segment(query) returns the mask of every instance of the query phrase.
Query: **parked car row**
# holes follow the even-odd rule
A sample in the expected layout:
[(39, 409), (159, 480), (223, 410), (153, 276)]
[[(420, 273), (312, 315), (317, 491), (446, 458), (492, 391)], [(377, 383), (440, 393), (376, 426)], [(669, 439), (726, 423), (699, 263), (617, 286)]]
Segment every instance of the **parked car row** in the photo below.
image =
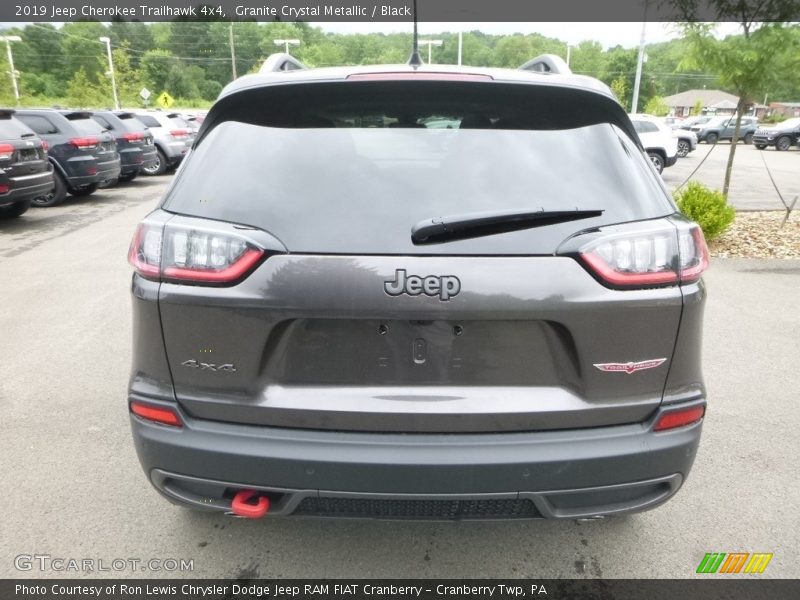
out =
[(177, 166), (188, 152), (200, 124), (190, 116), (156, 111), (99, 111), (48, 109), (0, 109), (0, 217), (20, 216), (32, 205), (44, 207), (59, 205), (68, 194), (86, 196), (94, 193), (96, 189), (134, 180), (139, 174), (158, 175)]

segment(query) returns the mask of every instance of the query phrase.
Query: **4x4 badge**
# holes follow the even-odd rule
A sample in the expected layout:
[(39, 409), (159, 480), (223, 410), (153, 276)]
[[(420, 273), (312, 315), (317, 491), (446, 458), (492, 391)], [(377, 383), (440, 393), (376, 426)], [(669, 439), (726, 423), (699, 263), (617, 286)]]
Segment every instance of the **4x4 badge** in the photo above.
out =
[(236, 369), (234, 365), (229, 363), (225, 364), (218, 364), (201, 362), (199, 361), (190, 359), (181, 363), (182, 366), (215, 372), (236, 372)]
[(658, 359), (653, 359), (636, 362), (618, 363), (604, 363), (594, 364), (595, 367), (600, 370), (606, 372), (624, 372), (627, 374), (631, 374), (637, 371), (654, 368), (659, 366), (666, 362), (667, 358), (660, 358)]
[(436, 276), (432, 275), (423, 277), (415, 275), (408, 276), (404, 269), (397, 269), (394, 280), (384, 281), (384, 290), (391, 296), (397, 296), (404, 294), (416, 296), (422, 293), (429, 296), (438, 296), (441, 301), (447, 301), (459, 293), (461, 286), (460, 280), (454, 276)]

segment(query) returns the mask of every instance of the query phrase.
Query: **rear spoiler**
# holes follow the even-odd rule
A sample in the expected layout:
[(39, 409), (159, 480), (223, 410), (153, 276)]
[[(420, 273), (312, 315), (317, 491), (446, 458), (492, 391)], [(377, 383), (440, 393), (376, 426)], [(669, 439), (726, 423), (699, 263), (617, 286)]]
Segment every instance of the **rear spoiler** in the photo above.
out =
[(13, 109), (6, 109), (0, 108), (0, 119), (9, 119), (14, 115), (16, 111)]
[(94, 112), (88, 111), (73, 111), (69, 112), (63, 112), (64, 117), (69, 120), (88, 119), (92, 118)]
[(132, 112), (116, 112), (118, 113), (113, 113), (120, 119), (128, 119), (135, 118), (136, 115)]

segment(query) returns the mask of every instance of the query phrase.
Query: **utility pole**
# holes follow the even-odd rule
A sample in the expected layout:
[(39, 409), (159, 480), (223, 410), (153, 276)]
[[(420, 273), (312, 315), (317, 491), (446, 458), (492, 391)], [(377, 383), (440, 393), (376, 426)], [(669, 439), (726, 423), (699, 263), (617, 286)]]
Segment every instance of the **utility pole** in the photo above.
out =
[(567, 66), (570, 66), (571, 52), (571, 50), (572, 46), (568, 43), (567, 42), (567, 47), (566, 62)]
[(229, 25), (229, 40), (231, 56), (232, 74), (233, 80), (237, 79), (236, 61), (233, 31), (233, 25), (232, 21)]
[(463, 38), (463, 32), (459, 30), (458, 37), (458, 54), (457, 61), (458, 67), (462, 65)]
[(430, 65), (432, 61), (432, 47), (435, 46), (439, 47), (443, 44), (443, 40), (420, 40), (418, 44), (426, 44), (428, 47), (428, 60), (427, 64)]
[(641, 35), (637, 62), (637, 66), (633, 91), (631, 113), (638, 113), (638, 103), (645, 49), (645, 42), (647, 15), (648, 4), (645, 0), (644, 18), (642, 25)]
[(17, 80), (17, 73), (14, 66), (11, 46), (11, 42), (17, 42), (22, 41), (20, 36), (0, 36), (0, 41), (5, 41), (7, 49), (7, 54), (12, 85), (16, 104), (19, 104), (19, 90)]
[(112, 84), (112, 91), (115, 109), (119, 111), (120, 107), (118, 97), (116, 83), (111, 49), (110, 38), (105, 36), (97, 38), (106, 44), (108, 64), (109, 64), (109, 72)]

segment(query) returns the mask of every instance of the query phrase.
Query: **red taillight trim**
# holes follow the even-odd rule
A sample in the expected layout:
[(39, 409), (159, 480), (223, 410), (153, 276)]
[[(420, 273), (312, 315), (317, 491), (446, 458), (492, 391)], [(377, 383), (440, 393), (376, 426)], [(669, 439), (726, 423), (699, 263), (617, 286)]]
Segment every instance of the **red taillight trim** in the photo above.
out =
[(10, 190), (10, 185), (0, 184), (0, 194), (5, 194), (9, 192)]
[(163, 270), (163, 278), (174, 280), (205, 283), (232, 283), (244, 277), (261, 259), (265, 254), (263, 250), (248, 247), (234, 263), (222, 270), (198, 269), (175, 267), (168, 267)]
[(0, 159), (4, 160), (8, 160), (13, 156), (15, 149), (13, 145), (9, 144), (0, 144)]
[(364, 73), (352, 74), (347, 77), (348, 80), (356, 80), (389, 81), (393, 80), (404, 81), (412, 80), (439, 81), (493, 81), (493, 77), (485, 74), (455, 73), (437, 72), (377, 72), (373, 73)]
[(613, 269), (599, 256), (591, 251), (586, 253), (581, 253), (581, 257), (592, 270), (605, 281), (613, 285), (622, 286), (642, 286), (676, 284), (678, 283), (678, 274), (674, 271), (663, 271), (648, 273), (622, 273)]
[(134, 268), (137, 273), (145, 278), (158, 280), (160, 275), (160, 265), (152, 265), (139, 260), (138, 256), (140, 247), (146, 231), (146, 226), (140, 223), (137, 227), (129, 249), (128, 257), (128, 261)]
[(662, 431), (685, 426), (698, 422), (704, 417), (706, 407), (704, 406), (695, 406), (662, 414), (659, 418), (654, 427), (654, 431)]
[(41, 142), (41, 146), (42, 148), (45, 152), (46, 154), (49, 150), (49, 144), (46, 140), (42, 140)]
[(99, 138), (93, 137), (79, 137), (69, 139), (69, 143), (74, 146), (78, 148), (89, 148), (96, 147), (100, 142)]
[(141, 141), (145, 139), (144, 133), (130, 132), (122, 134), (122, 138), (128, 141)]
[(130, 401), (130, 411), (135, 415), (141, 418), (161, 424), (176, 427), (183, 427), (182, 419), (174, 409), (162, 407), (158, 407), (141, 403), (137, 401)]
[(175, 129), (170, 131), (170, 135), (174, 137), (188, 137), (190, 132), (186, 129)]
[(687, 268), (681, 269), (681, 283), (692, 283), (698, 281), (709, 265), (709, 251), (703, 234), (701, 228), (698, 226), (692, 229), (691, 233), (695, 242), (695, 246), (700, 252), (700, 257), (697, 265)]

